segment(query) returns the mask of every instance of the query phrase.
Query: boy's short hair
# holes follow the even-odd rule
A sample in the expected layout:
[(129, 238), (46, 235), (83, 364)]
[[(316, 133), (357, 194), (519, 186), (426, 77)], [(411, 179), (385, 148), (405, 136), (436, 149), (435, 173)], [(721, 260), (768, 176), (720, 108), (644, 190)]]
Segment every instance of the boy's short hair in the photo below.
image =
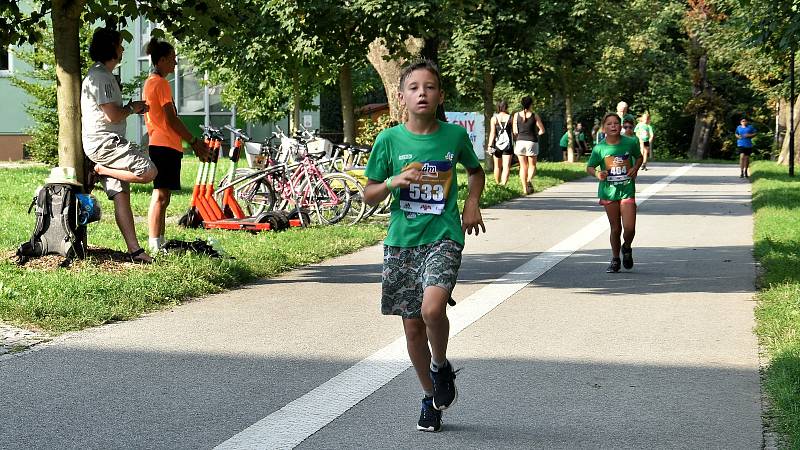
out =
[(121, 42), (121, 35), (119, 31), (112, 29), (101, 27), (95, 30), (92, 37), (89, 49), (90, 56), (93, 61), (104, 63), (117, 57), (117, 47)]
[(399, 88), (402, 92), (406, 80), (414, 70), (427, 70), (435, 75), (440, 89), (442, 85), (440, 73), (437, 65), (433, 62), (427, 59), (422, 59), (414, 62), (403, 68), (400, 75)]

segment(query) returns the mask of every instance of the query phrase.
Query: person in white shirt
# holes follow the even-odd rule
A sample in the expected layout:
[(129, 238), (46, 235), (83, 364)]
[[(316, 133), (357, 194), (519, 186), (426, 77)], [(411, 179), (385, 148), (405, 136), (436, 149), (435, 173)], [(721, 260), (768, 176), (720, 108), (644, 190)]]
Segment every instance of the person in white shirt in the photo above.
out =
[(89, 51), (95, 63), (89, 70), (81, 88), (82, 140), (84, 152), (93, 165), (89, 179), (97, 178), (108, 196), (114, 203), (116, 222), (126, 243), (130, 260), (137, 263), (151, 263), (152, 259), (139, 244), (136, 235), (130, 200), (130, 183), (150, 183), (157, 174), (157, 169), (150, 159), (137, 145), (126, 140), (126, 118), (135, 113), (141, 114), (148, 110), (144, 101), (131, 101), (123, 106), (120, 84), (111, 72), (121, 62), (123, 51), (121, 35), (117, 30), (98, 28), (93, 35)]

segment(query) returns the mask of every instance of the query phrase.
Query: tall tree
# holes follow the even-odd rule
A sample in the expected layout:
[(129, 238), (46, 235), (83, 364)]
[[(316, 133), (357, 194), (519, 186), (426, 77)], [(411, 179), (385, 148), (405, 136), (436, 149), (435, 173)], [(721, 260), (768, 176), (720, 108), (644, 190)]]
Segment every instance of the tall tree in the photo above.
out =
[(709, 52), (705, 42), (708, 38), (710, 22), (718, 21), (722, 18), (715, 10), (711, 0), (689, 0), (685, 20), (688, 42), (689, 67), (692, 75), (693, 87), (692, 99), (686, 109), (695, 114), (695, 124), (689, 152), (692, 157), (699, 159), (705, 159), (709, 157), (709, 145), (713, 131), (718, 119), (715, 111), (720, 100), (714, 89), (709, 78)]
[(565, 108), (564, 114), (568, 135), (568, 161), (574, 161), (573, 119), (574, 115), (573, 107), (577, 100), (591, 92), (590, 85), (599, 82), (599, 66), (606, 48), (616, 48), (625, 38), (621, 17), (624, 12), (617, 2), (605, 0), (583, 0), (575, 2), (551, 2), (541, 4), (540, 41), (532, 53), (531, 68), (540, 92), (548, 92), (564, 100)]
[[(492, 1), (466, 1), (463, 9), (456, 13), (455, 25), (443, 55), (444, 59), (442, 65), (444, 74), (455, 81), (458, 89), (462, 95), (476, 97), (482, 99), (484, 118), (484, 141), (488, 147), (489, 124), (494, 111), (494, 92), (497, 84), (504, 81), (523, 86), (529, 83), (528, 62), (527, 49), (532, 48), (537, 42), (536, 23), (538, 16), (539, 1), (529, 2), (522, 5), (512, 0), (496, 0)], [(487, 169), (492, 170), (493, 158), (485, 158)]]

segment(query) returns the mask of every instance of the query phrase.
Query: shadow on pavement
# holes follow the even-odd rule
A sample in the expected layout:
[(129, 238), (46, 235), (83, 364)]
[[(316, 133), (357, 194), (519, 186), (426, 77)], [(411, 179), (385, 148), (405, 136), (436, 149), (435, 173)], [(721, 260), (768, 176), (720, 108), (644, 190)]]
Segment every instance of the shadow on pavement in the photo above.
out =
[[(418, 415), (419, 387), (410, 369), (303, 443), (300, 448), (476, 448), (568, 448), (631, 447), (754, 448), (760, 438), (758, 372), (733, 368), (648, 365), (526, 359), (459, 359), (459, 403), (444, 415), (447, 432), (434, 435), (417, 432), (414, 427)], [(153, 448), (192, 449), (213, 447), (344, 370), (357, 361), (254, 356), (242, 357), (207, 354), (165, 353), (132, 350), (126, 352), (71, 348), (64, 343), (4, 362), (0, 376), (0, 421), (3, 449), (66, 448)]]

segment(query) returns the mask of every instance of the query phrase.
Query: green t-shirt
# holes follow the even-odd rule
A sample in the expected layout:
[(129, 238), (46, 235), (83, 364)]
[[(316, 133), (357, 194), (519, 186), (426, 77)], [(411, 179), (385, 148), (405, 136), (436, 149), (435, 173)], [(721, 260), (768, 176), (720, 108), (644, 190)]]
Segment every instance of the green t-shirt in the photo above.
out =
[(569, 132), (568, 131), (564, 133), (564, 134), (560, 140), (560, 147), (567, 147), (568, 145), (568, 136)]
[(643, 122), (639, 122), (634, 129), (635, 134), (641, 141), (645, 142), (649, 142), (651, 136), (653, 132), (652, 126)]
[(448, 238), (464, 245), (464, 236), (457, 204), (458, 185), (455, 165), (460, 163), (467, 168), (478, 168), (480, 165), (467, 132), (463, 127), (440, 121), (440, 128), (432, 134), (423, 135), (411, 133), (403, 124), (382, 131), (376, 139), (364, 175), (371, 180), (381, 182), (400, 173), (407, 168), (415, 167), (424, 173), (423, 178), (419, 184), (412, 184), (406, 189), (394, 189), (388, 234), (383, 244), (399, 247), (415, 247)]
[(594, 147), (586, 167), (593, 167), (608, 171), (607, 179), (599, 182), (598, 195), (600, 199), (613, 201), (628, 198), (635, 198), (635, 185), (634, 180), (630, 179), (628, 173), (634, 166), (637, 160), (642, 157), (638, 140), (632, 137), (621, 136), (619, 144), (613, 145), (609, 144), (605, 141), (601, 142)]

